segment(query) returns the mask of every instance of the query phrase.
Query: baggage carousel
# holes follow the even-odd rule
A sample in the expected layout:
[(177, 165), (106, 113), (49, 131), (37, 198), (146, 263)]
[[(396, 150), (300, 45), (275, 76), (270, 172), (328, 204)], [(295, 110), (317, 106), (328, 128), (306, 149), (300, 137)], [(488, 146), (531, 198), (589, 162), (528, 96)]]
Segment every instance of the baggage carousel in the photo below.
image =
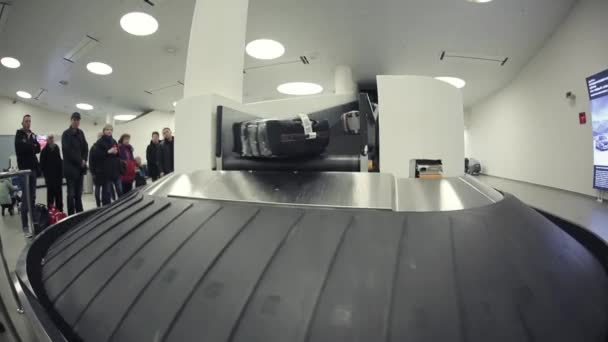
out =
[(20, 257), (16, 284), (27, 315), (41, 341), (246, 341), (275, 342), (308, 341), (510, 341), (595, 341), (608, 341), (608, 273), (595, 256), (575, 239), (512, 195), (500, 193), (468, 177), (432, 181), (398, 180), (389, 175), (354, 173), (259, 173), (228, 171), (172, 175), (129, 195), (109, 207), (71, 217), (46, 230), (29, 245)]

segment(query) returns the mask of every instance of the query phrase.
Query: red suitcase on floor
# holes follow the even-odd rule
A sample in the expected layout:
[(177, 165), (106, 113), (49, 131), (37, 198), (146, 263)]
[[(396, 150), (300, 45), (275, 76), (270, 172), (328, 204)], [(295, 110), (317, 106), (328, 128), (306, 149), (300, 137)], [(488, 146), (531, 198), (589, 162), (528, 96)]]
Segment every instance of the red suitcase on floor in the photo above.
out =
[(54, 207), (51, 207), (49, 211), (49, 216), (50, 220), (49, 224), (51, 225), (56, 223), (68, 216), (66, 214), (58, 210)]

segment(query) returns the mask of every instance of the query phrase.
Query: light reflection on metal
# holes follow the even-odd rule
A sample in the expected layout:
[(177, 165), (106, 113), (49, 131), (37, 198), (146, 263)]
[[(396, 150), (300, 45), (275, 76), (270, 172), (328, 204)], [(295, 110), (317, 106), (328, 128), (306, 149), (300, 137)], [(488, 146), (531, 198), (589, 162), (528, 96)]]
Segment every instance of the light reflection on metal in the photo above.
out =
[(399, 211), (445, 211), (469, 209), (492, 204), (502, 199), (502, 194), (480, 183), (469, 176), (436, 180), (404, 179), (395, 179), (392, 175), (372, 173), (307, 173), (223, 171), (198, 171), (193, 173), (167, 176), (146, 191), (150, 195), (186, 198), (287, 205), (293, 205), (390, 210)]

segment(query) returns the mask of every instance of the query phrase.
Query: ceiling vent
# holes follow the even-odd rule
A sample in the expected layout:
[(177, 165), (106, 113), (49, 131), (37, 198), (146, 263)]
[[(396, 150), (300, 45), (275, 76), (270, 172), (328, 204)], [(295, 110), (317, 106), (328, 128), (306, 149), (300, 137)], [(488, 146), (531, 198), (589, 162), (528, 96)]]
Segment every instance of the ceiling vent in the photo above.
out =
[(99, 40), (93, 37), (86, 35), (80, 42), (65, 55), (63, 59), (71, 63), (74, 63), (86, 55), (100, 43)]
[(504, 66), (508, 61), (510, 57), (500, 56), (491, 56), (465, 53), (442, 51), (440, 58), (441, 61), (445, 61), (451, 59), (456, 59), (474, 61), (495, 63), (501, 65), (499, 66)]
[(298, 57), (298, 59), (289, 60), (280, 62), (270, 63), (262, 65), (254, 66), (243, 69), (243, 73), (245, 74), (249, 71), (254, 70), (268, 68), (272, 67), (285, 65), (298, 64), (309, 65), (315, 62), (319, 58), (318, 53), (310, 53)]
[(154, 95), (163, 92), (163, 91), (177, 87), (183, 87), (184, 83), (181, 81), (177, 81), (176, 83), (168, 84), (170, 85), (165, 85), (158, 87), (150, 89), (143, 91), (150, 95)]
[(11, 7), (12, 3), (11, 1), (1, 0), (0, 1), (0, 32), (2, 32), (5, 26), (8, 19), (8, 15), (10, 7)]

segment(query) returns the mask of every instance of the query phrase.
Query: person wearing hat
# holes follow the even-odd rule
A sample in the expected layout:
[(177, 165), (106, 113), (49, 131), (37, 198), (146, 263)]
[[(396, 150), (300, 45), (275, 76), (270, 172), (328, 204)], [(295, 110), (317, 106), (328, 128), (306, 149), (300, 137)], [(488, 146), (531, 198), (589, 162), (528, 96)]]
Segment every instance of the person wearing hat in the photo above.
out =
[(82, 197), (83, 189), (83, 179), (87, 169), (88, 152), (88, 145), (83, 131), (79, 128), (81, 117), (80, 113), (74, 112), (71, 116), (71, 123), (69, 128), (63, 132), (62, 137), (63, 169), (67, 185), (67, 201), (68, 215), (72, 215), (83, 211)]

